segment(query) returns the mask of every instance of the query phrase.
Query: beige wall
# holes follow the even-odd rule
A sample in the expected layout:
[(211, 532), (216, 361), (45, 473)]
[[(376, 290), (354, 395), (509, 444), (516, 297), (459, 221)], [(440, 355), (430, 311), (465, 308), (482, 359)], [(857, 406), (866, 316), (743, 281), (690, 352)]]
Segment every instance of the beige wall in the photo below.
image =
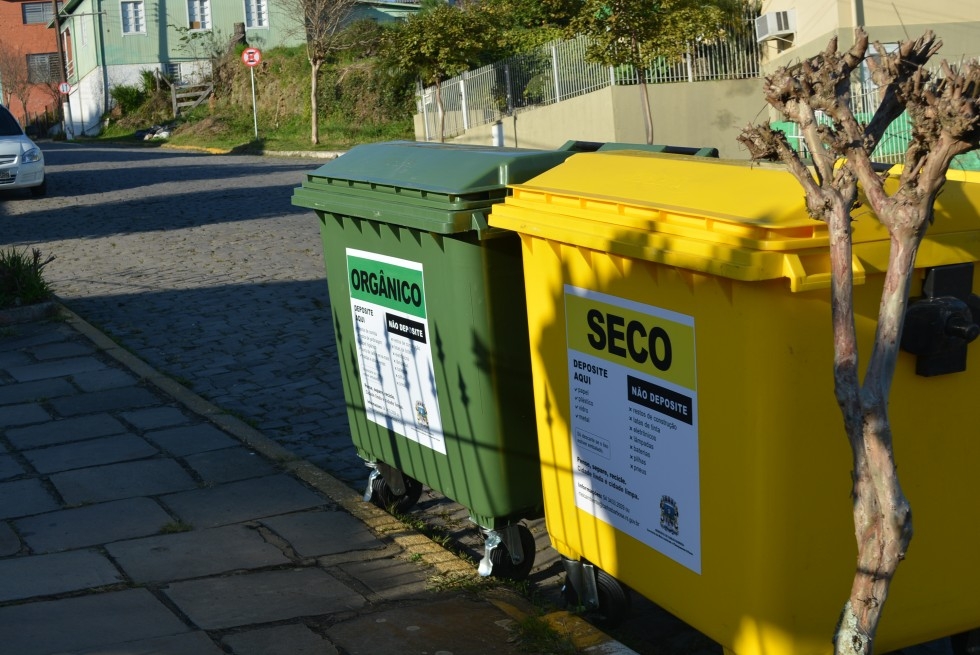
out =
[[(742, 128), (750, 122), (759, 120), (765, 104), (762, 98), (762, 81), (758, 79), (654, 85), (648, 87), (654, 119), (654, 143), (677, 146), (718, 148), (721, 157), (748, 159), (736, 140)], [(605, 142), (645, 143), (645, 131), (638, 86), (615, 86), (502, 119), (505, 146), (527, 148), (553, 149), (570, 140)], [(482, 125), (453, 140), (457, 143), (493, 145), (493, 125)], [(416, 115), (416, 139), (425, 139), (420, 116)]]
[(797, 19), (797, 33), (791, 42), (771, 40), (764, 43), (764, 69), (770, 70), (816, 54), (826, 48), (831, 37), (837, 35), (840, 48), (849, 47), (853, 42), (853, 28), (856, 23), (865, 26), (871, 39), (887, 43), (920, 36), (931, 28), (944, 43), (939, 55), (951, 61), (980, 55), (980, 2), (971, 0), (763, 0), (762, 13), (795, 9)]

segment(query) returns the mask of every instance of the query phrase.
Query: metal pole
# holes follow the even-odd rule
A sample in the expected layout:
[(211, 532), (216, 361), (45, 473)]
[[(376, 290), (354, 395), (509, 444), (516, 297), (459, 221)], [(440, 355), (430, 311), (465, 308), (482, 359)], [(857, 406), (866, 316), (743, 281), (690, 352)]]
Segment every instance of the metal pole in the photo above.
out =
[(417, 79), (417, 86), (420, 100), (423, 119), (425, 141), (429, 141), (432, 140), (429, 122), (429, 115), (426, 94), (426, 90), (422, 83), (421, 79)]
[(258, 140), (257, 117), (257, 111), (255, 87), (254, 72), (254, 66), (250, 66), (251, 87), (253, 107), (253, 118), (255, 139)]
[(469, 73), (464, 73), (459, 82), (462, 115), (463, 127), (464, 131), (469, 129), (469, 120), (467, 103), (467, 99), (465, 79)]
[(556, 46), (552, 44), (552, 55), (553, 79), (555, 90), (555, 102), (561, 102), (560, 83), (558, 65), (558, 55)]
[[(57, 50), (59, 58), (59, 62), (60, 82), (64, 83), (68, 82), (66, 71), (66, 67), (67, 63), (65, 57), (62, 39), (59, 11), (57, 0), (51, 0), (53, 11), (53, 22), (56, 35)], [(70, 93), (65, 95), (65, 100), (63, 104), (67, 107), (68, 120), (65, 126), (66, 137), (70, 140), (73, 135), (73, 129), (71, 113)]]

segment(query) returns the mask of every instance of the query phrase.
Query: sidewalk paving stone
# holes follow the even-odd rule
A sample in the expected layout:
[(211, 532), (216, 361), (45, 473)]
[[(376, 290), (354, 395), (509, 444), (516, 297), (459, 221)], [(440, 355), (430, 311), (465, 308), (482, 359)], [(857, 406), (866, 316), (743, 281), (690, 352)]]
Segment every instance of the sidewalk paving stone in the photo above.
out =
[(123, 434), (114, 436), (99, 438), (77, 443), (53, 446), (23, 452), (24, 457), (28, 459), (38, 473), (47, 474), (94, 466), (104, 465), (151, 457), (160, 451), (140, 437), (130, 434)]
[(11, 427), (27, 425), (39, 423), (50, 420), (51, 416), (40, 404), (34, 402), (14, 405), (9, 405), (0, 407), (0, 427)]
[(52, 595), (115, 584), (125, 580), (118, 570), (106, 557), (94, 551), (77, 550), (68, 552), (16, 558), (0, 561), (0, 579), (3, 583), (0, 587), (0, 602)]
[(51, 407), (60, 415), (66, 417), (101, 411), (110, 411), (128, 409), (153, 405), (159, 402), (159, 398), (148, 390), (137, 386), (86, 393), (50, 400)]
[(261, 521), (289, 543), (300, 557), (317, 557), (355, 550), (374, 549), (384, 548), (384, 544), (376, 538), (361, 521), (343, 511), (304, 512), (266, 518)]
[(79, 341), (65, 341), (63, 342), (56, 342), (35, 348), (32, 351), (33, 356), (39, 361), (44, 361), (69, 358), (90, 355), (94, 355), (94, 349), (90, 344)]
[(235, 655), (338, 655), (339, 651), (330, 643), (301, 623), (246, 631), (225, 637), (222, 641), (234, 651)]
[(16, 380), (20, 382), (27, 382), (53, 378), (59, 378), (97, 371), (105, 368), (105, 364), (96, 357), (88, 356), (71, 359), (29, 364), (22, 366), (7, 367), (7, 372)]
[(275, 622), (306, 616), (329, 614), (362, 608), (366, 603), (365, 598), (325, 571), (315, 568), (262, 572), (174, 583), (163, 591), (197, 626), (207, 630), (217, 630), (246, 625)]
[(183, 458), (185, 463), (197, 473), (206, 485), (230, 482), (271, 475), (278, 471), (267, 459), (244, 447), (238, 445), (234, 447), (189, 455)]
[(17, 477), (24, 474), (26, 471), (17, 461), (14, 457), (8, 454), (0, 455), (0, 481), (6, 480)]
[(122, 569), (138, 584), (168, 582), (220, 574), (238, 570), (287, 565), (290, 561), (279, 548), (265, 541), (256, 529), (240, 525), (234, 525), (210, 529), (163, 535), (108, 544), (105, 548)]
[(18, 553), (21, 548), (21, 542), (16, 534), (7, 522), (0, 522), (0, 556), (6, 557)]
[(79, 651), (74, 651), (69, 655), (228, 655), (211, 640), (205, 632), (197, 631), (176, 635), (107, 645)]
[(0, 519), (6, 519), (22, 517), (49, 512), (57, 509), (61, 506), (38, 479), (26, 479), (0, 483)]
[(160, 500), (183, 520), (196, 528), (215, 527), (323, 506), (326, 502), (322, 497), (307, 488), (293, 478), (284, 474), (233, 482), (212, 488), (199, 489), (163, 496)]
[(59, 420), (35, 426), (7, 430), (6, 435), (13, 446), (22, 450), (107, 436), (124, 433), (128, 431), (122, 423), (107, 413), (98, 413), (93, 415)]
[[(419, 606), (396, 606), (387, 610), (359, 616), (330, 627), (326, 635), (347, 655), (374, 655), (378, 653), (480, 653), (492, 650), (501, 655), (521, 654), (521, 645), (516, 641), (510, 643), (498, 635), (502, 632), (509, 632), (512, 621), (500, 622), (499, 614), (474, 612), (471, 605), (477, 601), (465, 598), (456, 597), (435, 603), (429, 603)], [(468, 628), (463, 631), (453, 628), (462, 623)]]
[(0, 643), (8, 653), (19, 655), (47, 655), (66, 652), (73, 653), (85, 649), (190, 632), (189, 628), (147, 589), (128, 590), (10, 606), (0, 608)]
[(54, 378), (49, 380), (42, 380), (34, 382), (10, 384), (3, 386), (3, 392), (0, 396), (0, 405), (7, 405), (31, 402), (36, 403), (42, 399), (51, 398), (77, 393), (77, 389), (68, 380), (61, 378)]
[(211, 425), (201, 423), (193, 425), (149, 432), (145, 434), (146, 438), (156, 443), (168, 452), (178, 456), (226, 448), (240, 444), (240, 442), (229, 437), (225, 433)]
[(89, 372), (82, 376), (73, 376), (73, 382), (82, 392), (95, 392), (121, 388), (135, 384), (138, 382), (137, 378), (121, 370), (115, 369), (105, 369), (103, 370)]
[(49, 477), (67, 504), (95, 503), (141, 496), (155, 496), (194, 488), (198, 485), (179, 464), (170, 458), (157, 458), (88, 468), (54, 474)]
[(193, 420), (177, 407), (163, 406), (165, 407), (153, 407), (119, 413), (122, 419), (141, 430), (152, 430), (189, 423)]
[(133, 498), (52, 512), (14, 521), (14, 526), (28, 546), (36, 553), (40, 553), (87, 547), (127, 539), (143, 537), (158, 534), (167, 525), (173, 522), (173, 518), (154, 500), (147, 498)]
[(364, 585), (380, 598), (389, 601), (395, 601), (422, 595), (427, 591), (427, 583), (430, 576), (427, 571), (408, 561), (398, 558), (388, 558), (386, 559), (350, 562), (337, 565), (349, 576)]

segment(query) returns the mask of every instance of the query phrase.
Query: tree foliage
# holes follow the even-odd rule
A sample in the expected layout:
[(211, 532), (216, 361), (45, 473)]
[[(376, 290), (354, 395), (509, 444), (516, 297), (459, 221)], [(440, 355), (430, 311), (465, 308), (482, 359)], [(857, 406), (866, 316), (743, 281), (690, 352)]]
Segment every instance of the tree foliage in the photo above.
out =
[(478, 66), (499, 54), (498, 47), (500, 32), (491, 15), (476, 4), (457, 6), (441, 3), (409, 17), (400, 27), (389, 34), (384, 46), (386, 59), (393, 68), (413, 73), (425, 85), (435, 85), (437, 90), (437, 103), (442, 120), (440, 126), (440, 141), (444, 134), (444, 111), (439, 86), (442, 81)]
[(590, 41), (588, 55), (592, 60), (605, 65), (631, 65), (641, 70), (648, 69), (651, 60), (660, 57), (670, 60), (678, 60), (687, 52), (689, 43), (700, 41), (712, 41), (723, 37), (726, 15), (720, 3), (701, 0), (661, 0), (654, 2), (647, 0), (583, 0), (570, 25), (572, 31), (587, 35)]
[(416, 74), (425, 85), (435, 84), (483, 63), (493, 49), (499, 34), (497, 27), (490, 19), (491, 15), (477, 5), (455, 6), (443, 3), (411, 16), (397, 29), (391, 33), (385, 47), (388, 59), (393, 65)]
[[(810, 216), (829, 225), (831, 271), (831, 318), (833, 326), (835, 395), (841, 409), (853, 460), (853, 520), (858, 552), (856, 572), (833, 639), (837, 654), (871, 655), (878, 624), (894, 575), (912, 539), (912, 513), (898, 478), (888, 406), (917, 252), (933, 216), (933, 207), (953, 157), (980, 146), (980, 66), (970, 63), (956, 69), (943, 61), (941, 77), (934, 77), (924, 66), (942, 45), (932, 32), (901, 43), (895, 52), (868, 59), (869, 36), (859, 27), (853, 48), (840, 53), (833, 38), (824, 52), (791, 67), (781, 67), (765, 79), (764, 91), (767, 102), (785, 117), (799, 125), (813, 158), (809, 166), (789, 144), (785, 135), (766, 124), (746, 127), (739, 139), (756, 159), (781, 160), (803, 187)], [(851, 221), (858, 197), (858, 182), (871, 209), (890, 234), (889, 262), (885, 273), (875, 338), (862, 381), (860, 374), (855, 322)], [(912, 134), (896, 189), (889, 195), (884, 185), (889, 174), (877, 172), (870, 157), (889, 125), (906, 110), (912, 120)], [(869, 123), (859, 123), (851, 109), (851, 76), (867, 60), (883, 100)], [(876, 42), (877, 53), (886, 49)], [(830, 121), (819, 120), (818, 112)]]
[(310, 101), (311, 111), (311, 143), (319, 144), (319, 122), (318, 89), (320, 71), (324, 63), (339, 50), (350, 47), (352, 42), (340, 38), (340, 34), (358, 0), (283, 0), (283, 7), (296, 25), (305, 34), (307, 57), (311, 67)]
[(578, 0), (577, 7), (569, 6), (570, 0), (549, 0), (554, 3), (561, 1), (562, 11), (575, 10), (568, 26), (568, 33), (586, 35), (589, 40), (586, 55), (592, 61), (608, 66), (631, 65), (639, 73), (641, 97), (645, 121), (647, 143), (653, 143), (652, 118), (646, 86), (646, 72), (658, 57), (672, 62), (682, 58), (692, 42), (709, 41), (724, 38), (727, 15), (725, 10), (743, 3), (732, 0), (599, 0)]
[(565, 0), (483, 0), (480, 4), (481, 9), (489, 15), (493, 23), (499, 27), (501, 33), (500, 44), (510, 54), (527, 52), (548, 42), (561, 38), (566, 33), (576, 8), (575, 3)]

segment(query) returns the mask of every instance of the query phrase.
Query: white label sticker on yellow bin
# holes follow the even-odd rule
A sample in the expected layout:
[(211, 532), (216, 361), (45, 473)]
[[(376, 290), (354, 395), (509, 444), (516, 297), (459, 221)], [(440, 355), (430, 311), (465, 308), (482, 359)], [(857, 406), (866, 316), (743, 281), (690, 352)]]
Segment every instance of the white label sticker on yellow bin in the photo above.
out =
[(576, 503), (579, 508), (700, 574), (701, 558), (697, 400), (694, 323), (693, 317), (589, 290), (565, 286), (565, 300), (571, 409), (570, 420)]
[(365, 412), (368, 419), (422, 445), (445, 455), (446, 449), (436, 388), (424, 293), (423, 268), (420, 263), (347, 248), (347, 270), (356, 345)]

